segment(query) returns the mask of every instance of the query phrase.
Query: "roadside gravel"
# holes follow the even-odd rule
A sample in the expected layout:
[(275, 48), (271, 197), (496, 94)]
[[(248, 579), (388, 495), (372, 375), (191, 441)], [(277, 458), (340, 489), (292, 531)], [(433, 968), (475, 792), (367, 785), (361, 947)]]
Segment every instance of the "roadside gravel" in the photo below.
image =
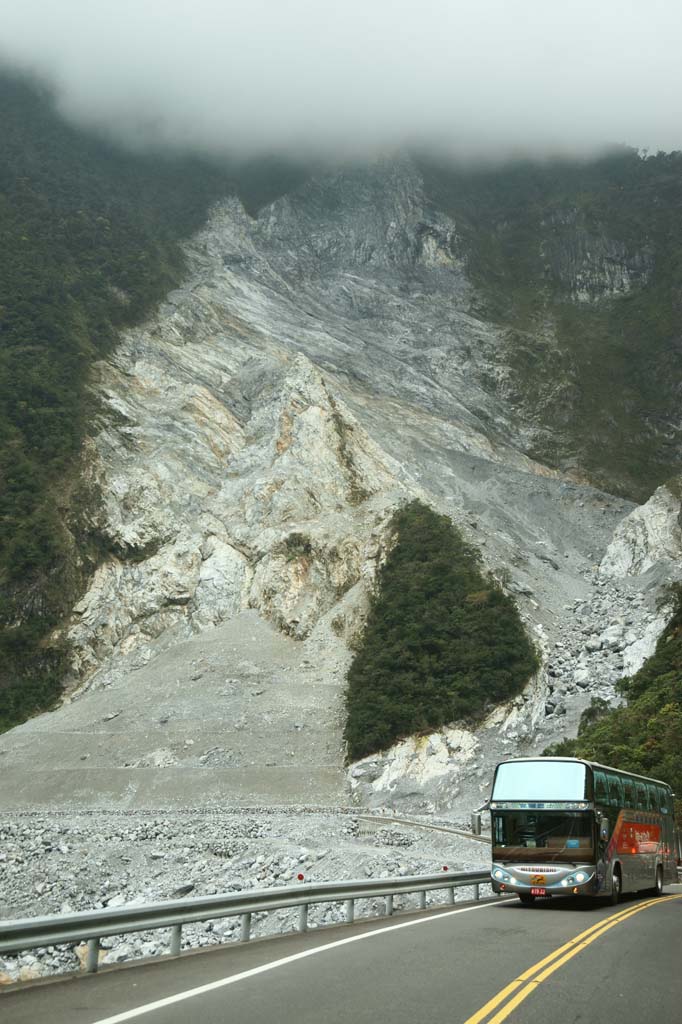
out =
[[(7, 816), (0, 818), (0, 919), (12, 919), (193, 896), (331, 880), (432, 873), (443, 869), (476, 870), (488, 864), (488, 846), (456, 835), (362, 821), (351, 811), (303, 812), (253, 808), (254, 813), (188, 814), (108, 813)], [(86, 947), (61, 946), (27, 952), (18, 957), (0, 957), (0, 984), (81, 969)], [(168, 948), (169, 934), (161, 931), (110, 937), (102, 941), (104, 964), (164, 954)], [(212, 945), (237, 940), (240, 920), (231, 918), (183, 927), (183, 948)], [(296, 909), (254, 915), (251, 932), (255, 938), (296, 928)], [(311, 906), (309, 927), (319, 927), (343, 920), (343, 904)], [(357, 915), (382, 912), (383, 901), (358, 902)], [(416, 904), (415, 896), (396, 900), (396, 908)], [(472, 896), (468, 888), (455, 891), (459, 900)], [(433, 894), (434, 902), (443, 902), (445, 895)]]

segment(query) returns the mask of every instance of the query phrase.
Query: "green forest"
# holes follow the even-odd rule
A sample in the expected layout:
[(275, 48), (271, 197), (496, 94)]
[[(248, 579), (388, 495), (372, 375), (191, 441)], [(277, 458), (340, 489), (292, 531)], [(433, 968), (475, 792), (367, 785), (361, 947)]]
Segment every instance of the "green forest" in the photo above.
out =
[(416, 500), (396, 511), (390, 523), (391, 550), (380, 570), (364, 630), (348, 673), (346, 740), (349, 760), (355, 760), (389, 747), (395, 741), (413, 733), (427, 732), (457, 720), (476, 723), (492, 705), (518, 694), (539, 665), (537, 657), (512, 600), (489, 575), (483, 573), (478, 552), (465, 542), (449, 518), (439, 514)]
[(603, 702), (595, 701), (582, 717), (577, 738), (565, 740), (547, 749), (544, 754), (582, 757), (666, 781), (677, 795), (676, 806), (677, 821), (682, 821), (682, 584), (673, 587), (674, 612), (667, 627), (659, 639), (655, 652), (636, 674), (621, 681), (619, 689), (626, 702), (623, 706), (609, 710)]
[[(453, 167), (422, 160), (422, 167), (431, 201), (455, 218), (458, 238), (456, 255), (464, 258), (469, 278), (477, 285), (480, 306), (474, 311), (499, 323), (505, 334), (512, 376), (507, 385), (509, 395), (538, 431), (529, 454), (550, 465), (578, 472), (608, 491), (644, 502), (656, 487), (682, 468), (679, 410), (682, 400), (682, 153), (659, 153), (645, 158), (625, 146), (591, 161), (550, 160), (499, 165)], [(646, 284), (636, 280), (627, 294), (579, 302), (568, 291), (565, 264), (583, 250), (594, 250), (606, 242), (620, 246), (631, 260), (648, 258), (653, 264)]]
[(91, 363), (111, 350), (118, 329), (140, 320), (181, 278), (184, 264), (179, 242), (202, 224), (209, 205), (232, 187), (225, 171), (198, 162), (128, 154), (66, 124), (53, 110), (49, 95), (30, 83), (0, 74), (0, 407), (0, 731), (50, 703), (58, 693), (64, 669), (65, 650), (48, 639), (72, 603), (88, 567), (86, 538), (79, 537), (78, 507), (85, 496), (72, 494), (77, 484), (75, 466), (86, 426), (95, 413), (87, 386)]

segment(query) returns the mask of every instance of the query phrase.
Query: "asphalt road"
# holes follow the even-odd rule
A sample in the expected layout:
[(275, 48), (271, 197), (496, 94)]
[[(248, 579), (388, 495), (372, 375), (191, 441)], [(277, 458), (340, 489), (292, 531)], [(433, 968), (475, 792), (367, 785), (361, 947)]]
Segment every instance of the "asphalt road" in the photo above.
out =
[(455, 1024), (583, 1024), (638, 1024), (649, 1019), (679, 1020), (682, 994), (679, 952), (682, 935), (682, 886), (670, 886), (662, 899), (626, 898), (616, 908), (588, 905), (579, 908), (561, 900), (539, 901), (530, 909), (513, 900), (475, 904), (342, 927), (193, 954), (184, 957), (33, 986), (0, 994), (0, 1018), (4, 1024), (119, 1024), (130, 1019), (145, 1024), (224, 1024), (229, 1021), (241, 1024), (379, 1024), (410, 1024), (427, 1019)]

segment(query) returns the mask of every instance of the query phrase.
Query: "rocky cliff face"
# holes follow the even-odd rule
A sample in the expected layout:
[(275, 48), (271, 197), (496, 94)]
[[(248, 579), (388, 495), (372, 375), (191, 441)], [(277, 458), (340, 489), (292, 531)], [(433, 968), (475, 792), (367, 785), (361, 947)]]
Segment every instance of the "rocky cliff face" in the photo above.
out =
[(624, 242), (610, 237), (607, 232), (599, 234), (588, 224), (575, 208), (568, 208), (551, 216), (542, 225), (545, 231), (541, 246), (541, 255), (545, 265), (545, 273), (548, 279), (557, 283), (574, 301), (587, 303), (624, 295), (647, 284), (650, 280), (654, 264), (654, 251), (647, 243), (629, 247)]
[(659, 488), (645, 504), (637, 508), (619, 524), (601, 562), (602, 572), (614, 576), (641, 575), (660, 564), (667, 564), (671, 572), (682, 559), (682, 528), (680, 502), (681, 480), (678, 478)]
[[(113, 361), (99, 366), (97, 382), (109, 413), (88, 450), (88, 473), (102, 499), (93, 528), (112, 555), (103, 561), (70, 629), (79, 677), (103, 682), (116, 659), (164, 635), (177, 637), (226, 620), (246, 607), (255, 608), (293, 637), (304, 638), (326, 612), (372, 570), (387, 509), (420, 492), (418, 459), (404, 460), (404, 434), (425, 446), (439, 433), (443, 449), (550, 475), (514, 450), (505, 436), (514, 431), (477, 378), (476, 367), (495, 355), (495, 332), (457, 308), (467, 305), (470, 288), (452, 251), (455, 226), (428, 210), (416, 172), (408, 165), (377, 165), (370, 174), (357, 172), (312, 182), (301, 194), (283, 198), (253, 222), (235, 200), (221, 208), (191, 250), (195, 275), (184, 290), (174, 293), (156, 321), (125, 337)], [(359, 418), (383, 431), (375, 441)]]
[[(481, 318), (454, 221), (429, 205), (420, 175), (409, 162), (378, 162), (375, 166), (319, 177), (250, 219), (236, 199), (223, 203), (188, 248), (191, 275), (148, 324), (125, 335), (113, 358), (98, 365), (95, 385), (104, 407), (85, 454), (85, 474), (99, 501), (89, 526), (105, 556), (67, 626), (74, 653), (69, 699), (57, 713), (37, 719), (3, 737), (0, 752), (15, 758), (15, 793), (24, 803), (104, 800), (113, 804), (343, 802), (352, 796), (374, 805), (426, 809), (478, 803), (495, 759), (515, 751), (537, 750), (574, 728), (591, 695), (614, 699), (613, 685), (632, 649), (654, 630), (656, 593), (671, 564), (663, 533), (674, 529), (674, 495), (655, 499), (666, 508), (664, 526), (641, 529), (633, 504), (561, 477), (523, 454), (526, 428), (506, 398), (505, 340), (497, 326)], [(453, 517), (516, 598), (543, 657), (543, 670), (514, 704), (494, 712), (475, 734), (458, 725), (354, 767), (344, 782), (341, 740), (343, 675), (385, 541), (385, 526), (396, 504), (416, 495)], [(581, 251), (566, 264), (577, 293), (589, 289), (591, 251)], [(624, 290), (624, 270), (603, 287)], [(297, 764), (306, 778), (303, 787), (293, 783)], [(93, 784), (95, 766), (106, 795)], [(44, 753), (34, 756), (37, 733)]]
[[(308, 636), (315, 623), (358, 583), (377, 554), (376, 524), (382, 522), (385, 509), (411, 490), (395, 462), (375, 445), (343, 402), (333, 396), (320, 372), (301, 354), (282, 364), (271, 363), (257, 385), (259, 404), (254, 403), (241, 424), (213, 390), (191, 378), (198, 372), (208, 383), (215, 368), (215, 350), (202, 353), (196, 343), (187, 355), (191, 363), (180, 377), (168, 372), (165, 340), (150, 333), (136, 339), (135, 373), (121, 374), (119, 366), (132, 355), (125, 344), (117, 356), (118, 368), (102, 367), (102, 379), (109, 408), (115, 413), (91, 446), (89, 470), (104, 498), (95, 525), (103, 542), (114, 553), (102, 563), (84, 599), (77, 606), (69, 636), (77, 653), (76, 674), (91, 685), (109, 681), (118, 657), (136, 652), (145, 660), (151, 640), (187, 637), (252, 607), (298, 640)], [(209, 355), (206, 366), (200, 367), (201, 354)]]

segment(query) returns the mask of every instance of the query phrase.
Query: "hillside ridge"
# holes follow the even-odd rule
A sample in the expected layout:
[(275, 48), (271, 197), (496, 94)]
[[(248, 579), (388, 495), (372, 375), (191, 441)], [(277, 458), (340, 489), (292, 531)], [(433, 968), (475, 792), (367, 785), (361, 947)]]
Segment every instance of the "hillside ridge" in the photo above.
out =
[[(408, 784), (401, 798), (407, 806), (442, 806), (464, 798), (457, 777), (478, 789), (486, 764), (500, 752), (558, 739), (595, 694), (612, 701), (626, 658), (645, 658), (647, 640), (658, 621), (655, 605), (660, 585), (675, 572), (675, 538), (644, 567), (633, 565), (608, 576), (598, 568), (620, 522), (635, 511), (632, 503), (578, 482), (533, 460), (524, 451), (524, 426), (497, 388), (503, 332), (476, 312), (474, 287), (454, 250), (458, 224), (432, 207), (414, 163), (384, 161), (311, 180), (251, 218), (236, 197), (222, 202), (186, 249), (188, 276), (145, 323), (124, 333), (114, 354), (97, 365), (94, 385), (104, 408), (84, 452), (84, 475), (97, 495), (85, 527), (100, 554), (98, 567), (66, 628), (73, 651), (69, 703), (57, 715), (74, 724), (103, 690), (115, 711), (116, 696), (162, 658), (178, 681), (191, 675), (185, 644), (236, 622), (249, 609), (301, 644), (316, 642), (315, 679), (333, 681), (331, 704), (340, 694), (349, 650), (362, 624), (391, 513), (404, 501), (416, 497), (453, 519), (516, 601), (544, 666), (528, 690), (488, 719), (465, 749), (486, 749), (474, 772), (450, 752), (430, 784)], [(134, 776), (157, 741), (136, 732), (137, 749), (111, 747), (112, 764)], [(399, 797), (380, 757), (373, 769), (371, 795), (353, 782), (355, 796), (381, 805)], [(1, 743), (6, 754), (52, 719), (49, 715), (10, 732)], [(254, 779), (271, 746), (262, 741), (244, 771)], [(175, 799), (161, 764), (154, 800)], [(343, 722), (337, 716), (329, 734), (337, 758)], [(67, 726), (45, 761), (59, 761), (59, 742), (74, 742)], [(223, 723), (226, 750), (236, 725), (230, 718)], [(385, 752), (386, 767), (402, 761), (398, 751)], [(412, 763), (418, 775), (429, 744)], [(272, 743), (279, 740), (282, 726), (272, 721)], [(303, 726), (293, 705), (287, 719)]]

